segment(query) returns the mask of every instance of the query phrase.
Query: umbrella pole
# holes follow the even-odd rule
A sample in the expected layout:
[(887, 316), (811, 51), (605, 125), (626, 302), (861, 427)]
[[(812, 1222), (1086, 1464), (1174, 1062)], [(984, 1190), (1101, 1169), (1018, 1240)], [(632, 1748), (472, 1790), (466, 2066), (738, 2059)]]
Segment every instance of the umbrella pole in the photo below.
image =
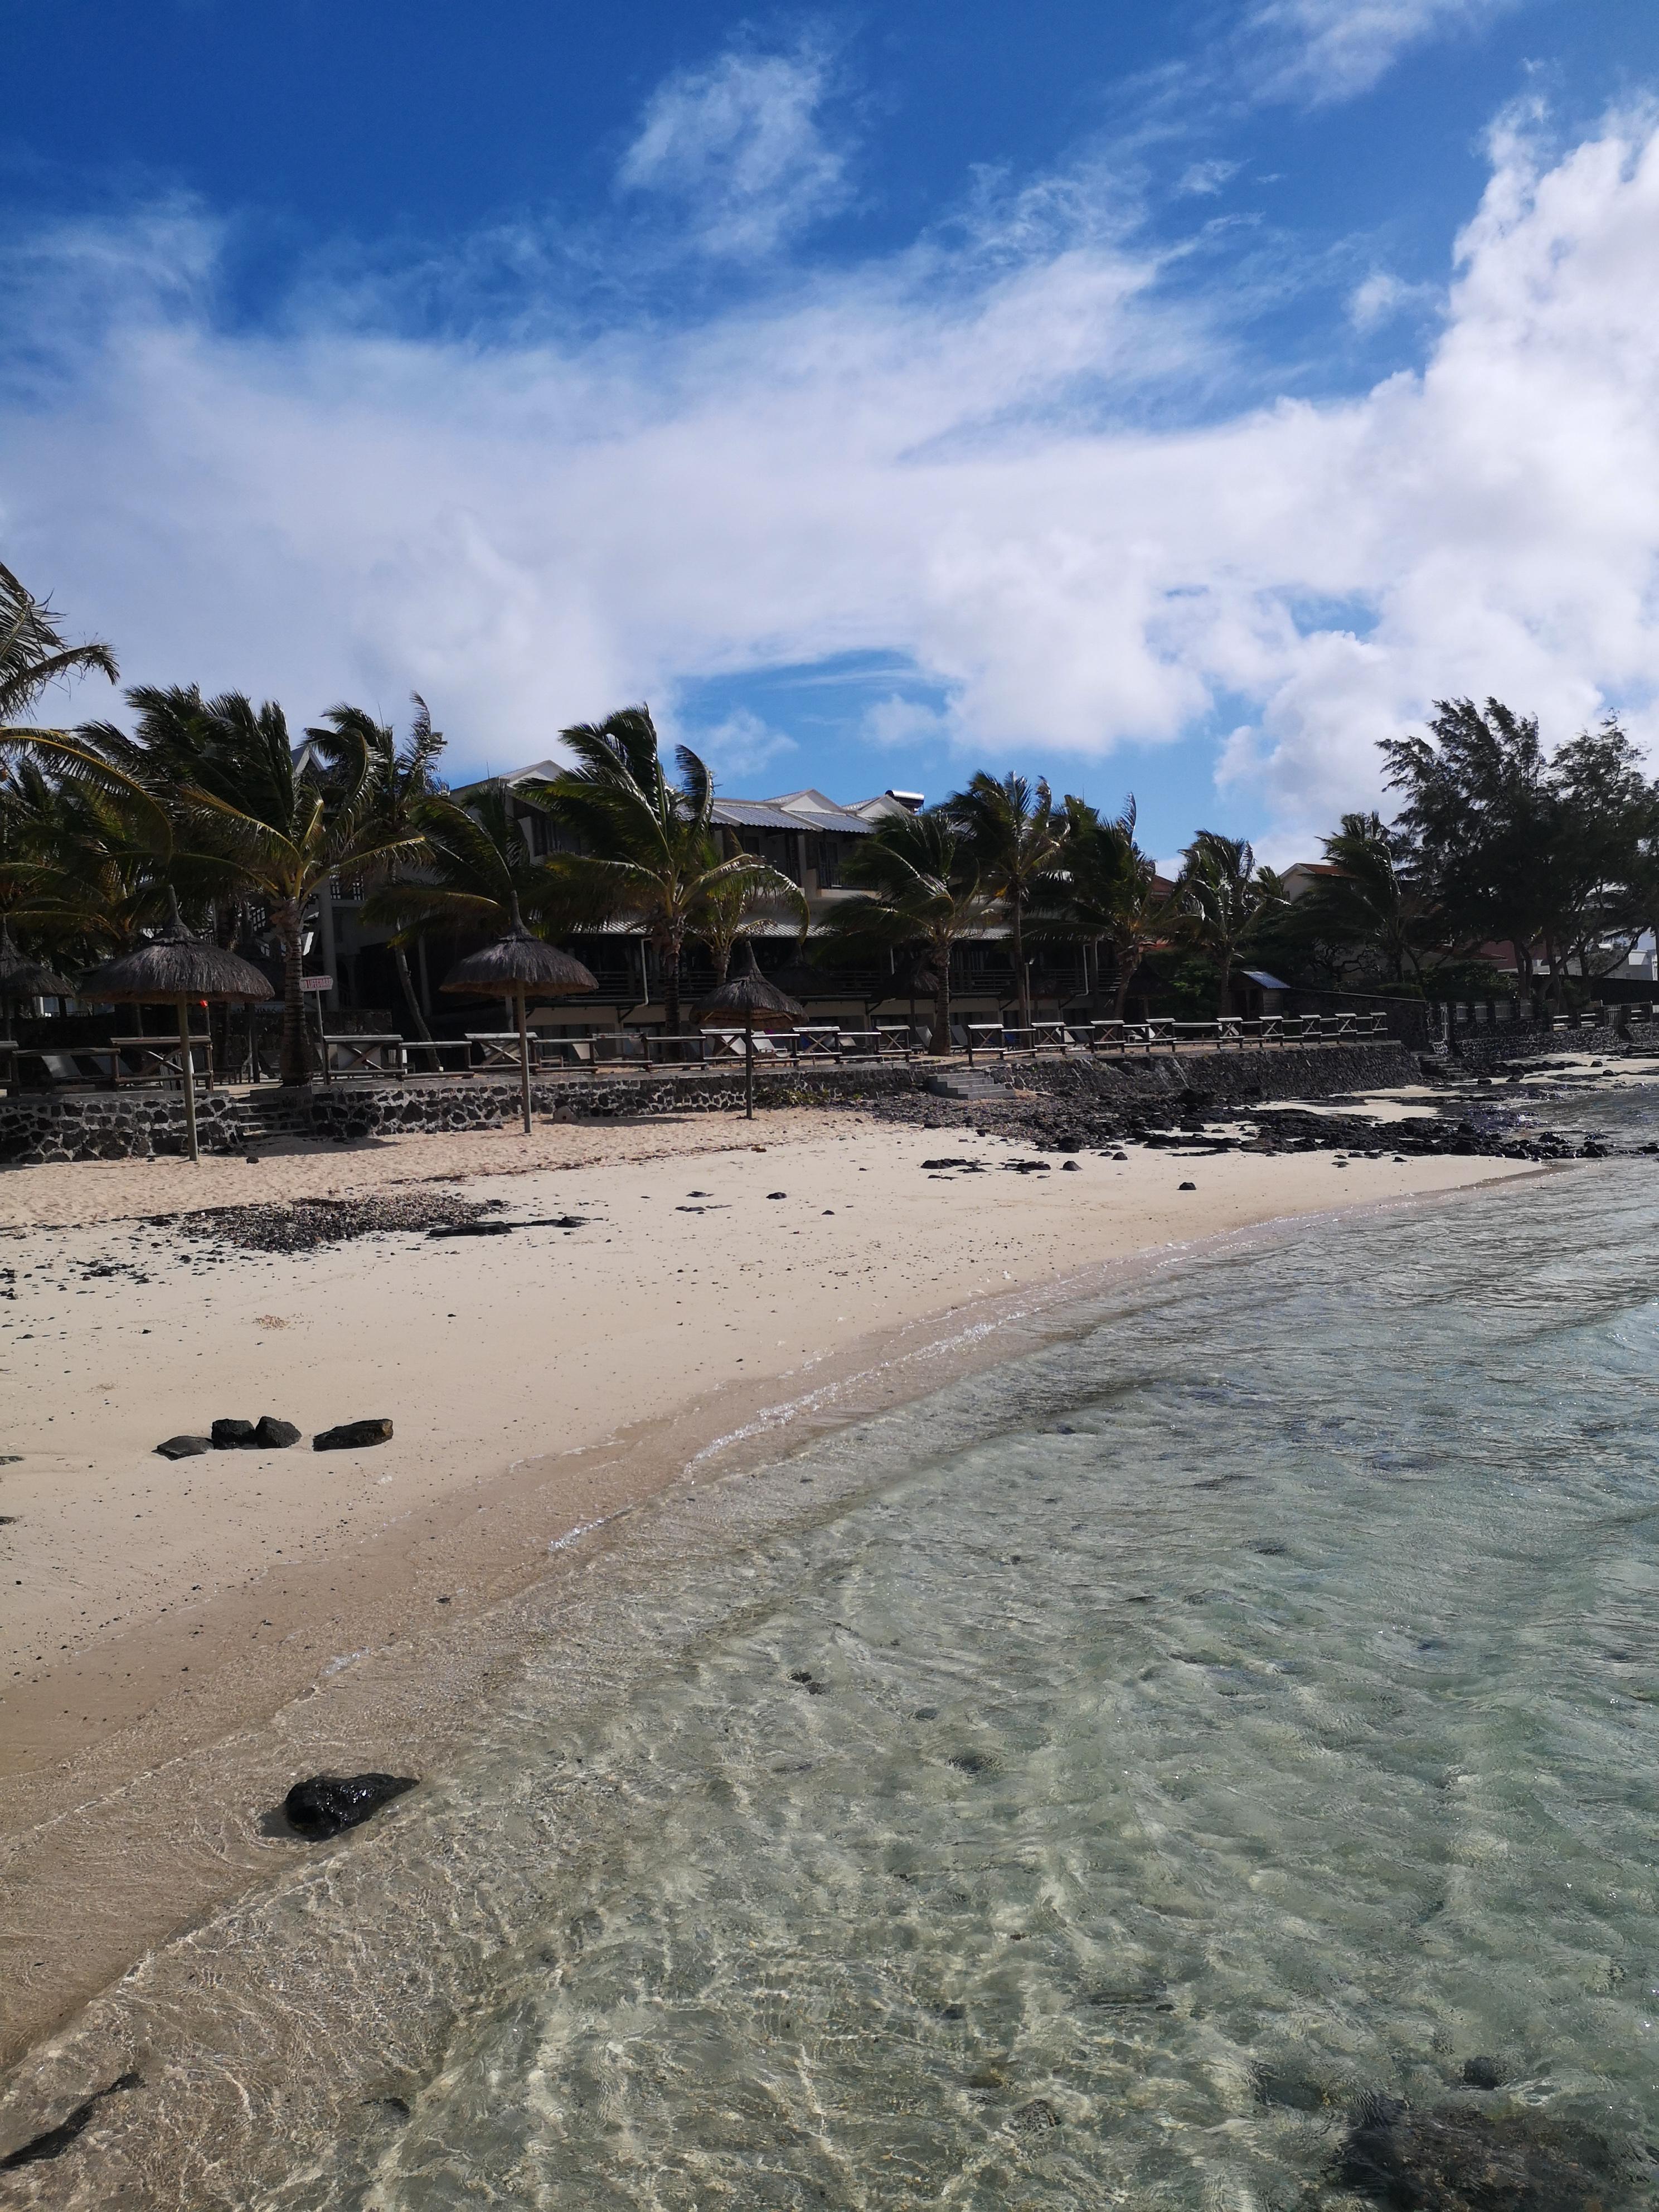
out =
[(188, 1153), (192, 1163), (199, 1163), (192, 1056), (189, 1023), (189, 1001), (182, 998), (177, 1001), (177, 1007)]
[(754, 1078), (754, 1062), (752, 1012), (746, 1011), (744, 1032), (745, 1049), (745, 1118), (753, 1121)]
[(528, 1136), (532, 1132), (531, 1078), (525, 991), (520, 988), (515, 996), (520, 1061), (522, 1118), (524, 1133)]

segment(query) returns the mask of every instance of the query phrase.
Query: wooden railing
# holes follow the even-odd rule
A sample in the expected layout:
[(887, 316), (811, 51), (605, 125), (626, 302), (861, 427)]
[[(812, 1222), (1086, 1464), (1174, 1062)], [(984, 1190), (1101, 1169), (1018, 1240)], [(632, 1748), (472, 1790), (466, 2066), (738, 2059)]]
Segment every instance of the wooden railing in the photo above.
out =
[[(1182, 1051), (1276, 1049), (1309, 1044), (1373, 1041), (1388, 1036), (1388, 1017), (1382, 1012), (1344, 1012), (1187, 1022), (1159, 1018), (1139, 1021), (1038, 1022), (1027, 1029), (991, 1021), (953, 1024), (953, 1051), (935, 1064), (1086, 1056), (1118, 1059)], [(688, 1032), (607, 1031), (586, 1036), (530, 1033), (532, 1066), (537, 1075), (597, 1078), (742, 1066), (746, 1053), (743, 1030), (724, 1024)], [(462, 1078), (517, 1073), (520, 1045), (516, 1032), (501, 1030), (424, 1042), (386, 1034), (326, 1038), (333, 1079)], [(792, 1030), (754, 1031), (753, 1048), (757, 1066), (809, 1069), (836, 1065), (934, 1060), (923, 1030), (901, 1024), (847, 1030), (833, 1024), (807, 1024)], [(52, 1056), (65, 1064), (45, 1069), (52, 1085), (177, 1078), (177, 1047), (164, 1039), (146, 1039), (151, 1057), (143, 1074), (119, 1066), (120, 1053), (137, 1041), (77, 1050), (85, 1065), (76, 1067), (67, 1054)], [(25, 1049), (15, 1055), (20, 1064), (47, 1057)], [(1631, 1015), (1652, 1022), (1656, 1010), (1631, 1008)]]

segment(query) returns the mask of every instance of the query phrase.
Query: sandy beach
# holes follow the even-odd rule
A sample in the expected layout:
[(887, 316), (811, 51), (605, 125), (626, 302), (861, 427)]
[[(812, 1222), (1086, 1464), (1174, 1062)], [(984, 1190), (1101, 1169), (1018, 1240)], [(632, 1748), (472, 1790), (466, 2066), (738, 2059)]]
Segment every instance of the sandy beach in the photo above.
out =
[[(1353, 1159), (1339, 1170), (1328, 1152), (1191, 1157), (1133, 1147), (1014, 1172), (1032, 1153), (1004, 1137), (894, 1126), (854, 1113), (794, 1112), (743, 1122), (715, 1116), (271, 1152), (258, 1165), (223, 1159), (17, 1170), (0, 1182), (0, 1361), (9, 1407), (0, 1486), (4, 1570), (3, 1850), (14, 1892), (32, 1900), (5, 1936), (6, 2049), (14, 2052), (144, 1948), (258, 1872), (259, 1803), (234, 1795), (259, 1761), (216, 1770), (210, 1747), (282, 1721), (277, 1796), (313, 1748), (372, 1766), (442, 1756), (445, 1735), (419, 1700), (319, 1696), (369, 1656), (418, 1640), (431, 1670), (465, 1620), (604, 1540), (607, 1524), (734, 1432), (775, 1450), (835, 1378), (868, 1373), (980, 1328), (979, 1358), (997, 1358), (995, 1322), (1101, 1269), (1287, 1218), (1434, 1195), (1536, 1170), (1490, 1158)], [(497, 1201), (500, 1219), (540, 1223), (493, 1237), (369, 1235), (303, 1254), (244, 1249), (187, 1227), (185, 1211), (399, 1191)], [(231, 1794), (208, 1824), (220, 1839), (149, 1880), (99, 1877), (153, 1830), (184, 1777)], [(297, 1423), (299, 1447), (163, 1460), (154, 1446), (228, 1414)], [(314, 1453), (312, 1433), (363, 1415), (391, 1418), (395, 1436), (378, 1449)], [(905, 1388), (914, 1395), (942, 1371), (923, 1358)]]

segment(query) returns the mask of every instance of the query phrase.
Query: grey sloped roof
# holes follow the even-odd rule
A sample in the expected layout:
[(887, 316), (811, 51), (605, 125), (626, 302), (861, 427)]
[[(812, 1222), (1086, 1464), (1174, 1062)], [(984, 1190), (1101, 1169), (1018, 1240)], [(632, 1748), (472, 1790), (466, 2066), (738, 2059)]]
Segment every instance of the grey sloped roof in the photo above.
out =
[(864, 836), (871, 833), (872, 824), (860, 816), (842, 806), (811, 787), (797, 792), (781, 795), (769, 804), (791, 816), (793, 825), (841, 834)]
[(795, 815), (785, 811), (773, 801), (749, 801), (718, 799), (713, 804), (712, 819), (716, 825), (732, 828), (798, 831), (811, 826)]

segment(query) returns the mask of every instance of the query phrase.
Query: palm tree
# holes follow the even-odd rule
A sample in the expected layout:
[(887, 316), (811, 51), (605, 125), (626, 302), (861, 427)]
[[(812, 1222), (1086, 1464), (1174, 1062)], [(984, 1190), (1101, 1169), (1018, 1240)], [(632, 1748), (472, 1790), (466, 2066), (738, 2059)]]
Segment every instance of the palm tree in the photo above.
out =
[(389, 830), (375, 820), (369, 750), (358, 731), (343, 728), (341, 765), (325, 775), (297, 765), (283, 711), (272, 702), (255, 708), (245, 694), (229, 693), (196, 705), (192, 732), (196, 757), (179, 794), (190, 818), (210, 834), (214, 848), (263, 902), (284, 955), (284, 983), (281, 1065), (284, 1084), (307, 1084), (314, 1070), (303, 1013), (303, 935), (307, 910), (318, 890), (337, 872), (369, 869), (420, 854), (424, 838), (414, 829)]
[(1153, 864), (1135, 842), (1137, 805), (1132, 793), (1119, 815), (1108, 820), (1083, 799), (1068, 795), (1063, 801), (1067, 825), (1059, 868), (1036, 885), (1030, 916), (1034, 933), (1042, 937), (1070, 939), (1095, 951), (1097, 979), (1099, 946), (1109, 945), (1114, 957), (1114, 1018), (1122, 1020), (1130, 984), (1146, 951), (1158, 942), (1167, 928), (1164, 896), (1158, 891)]
[(1420, 982), (1423, 969), (1419, 951), (1425, 941), (1422, 902), (1407, 872), (1404, 840), (1388, 829), (1375, 812), (1343, 814), (1338, 833), (1322, 840), (1325, 861), (1342, 872), (1321, 879), (1297, 904), (1297, 921), (1338, 944), (1364, 945), (1376, 957), (1385, 980), (1397, 986), (1404, 983), (1407, 964)]
[(1260, 918), (1285, 902), (1279, 879), (1269, 870), (1257, 868), (1252, 846), (1218, 832), (1200, 830), (1183, 854), (1183, 869), (1176, 890), (1187, 934), (1212, 965), (1217, 975), (1218, 1014), (1224, 1018), (1229, 1013), (1231, 976)]
[[(416, 712), (407, 743), (400, 749), (392, 729), (379, 723), (362, 708), (340, 704), (323, 716), (323, 727), (307, 729), (307, 735), (331, 775), (349, 774), (360, 747), (368, 757), (368, 770), (364, 795), (368, 818), (379, 832), (397, 840), (425, 838), (425, 810), (442, 789), (434, 768), (447, 741), (434, 729), (425, 701), (412, 694)], [(408, 1015), (420, 1039), (430, 1042), (430, 1033), (410, 975), (405, 946), (400, 935), (392, 939), (390, 951)], [(384, 865), (386, 884), (395, 887), (398, 879), (399, 855), (396, 854)]]
[(839, 902), (826, 921), (830, 935), (847, 942), (924, 953), (933, 981), (935, 1010), (930, 1051), (943, 1057), (951, 1052), (950, 962), (956, 944), (981, 929), (998, 909), (998, 896), (986, 885), (970, 842), (957, 821), (942, 808), (920, 813), (884, 817), (869, 836), (861, 840), (846, 870), (847, 883), (861, 895)]
[(702, 899), (692, 933), (708, 952), (718, 987), (726, 983), (732, 954), (736, 944), (748, 934), (747, 926), (770, 902), (769, 895), (743, 878), (731, 878), (713, 886)]
[(201, 765), (201, 702), (195, 691), (138, 687), (127, 695), (139, 712), (137, 732), (130, 735), (111, 723), (89, 722), (73, 732), (31, 726), (0, 731), (0, 742), (30, 757), (12, 772), (14, 803), (26, 799), (64, 878), (63, 903), (89, 936), (125, 948), (137, 942), (145, 927), (165, 921), (174, 893), (197, 903), (222, 892), (235, 881), (235, 870), (192, 811), (186, 790)]
[(506, 938), (524, 916), (538, 936), (563, 935), (582, 918), (571, 885), (532, 852), (514, 812), (513, 789), (493, 780), (468, 792), (465, 801), (442, 792), (428, 796), (411, 813), (421, 836), (421, 876), (412, 880), (391, 872), (364, 902), (364, 921), (394, 926), (399, 946), (441, 931)]
[(760, 857), (743, 853), (721, 860), (712, 829), (713, 782), (704, 762), (684, 745), (675, 750), (679, 782), (667, 776), (649, 708), (641, 706), (616, 711), (601, 723), (574, 726), (560, 734), (575, 757), (574, 765), (551, 781), (520, 786), (520, 792), (574, 835), (581, 850), (554, 858), (550, 868), (592, 915), (629, 919), (641, 927), (659, 957), (667, 1032), (677, 1036), (681, 1025), (680, 964), (686, 939), (700, 934), (712, 901), (729, 885), (742, 884), (757, 898), (773, 899), (794, 915), (804, 938), (810, 916), (800, 887)]
[(67, 646), (57, 626), (59, 618), (46, 603), (33, 599), (10, 570), (0, 563), (0, 727), (14, 740), (33, 734), (24, 721), (49, 684), (94, 670), (116, 683), (119, 672), (111, 648), (99, 641)]
[(972, 777), (964, 790), (945, 799), (941, 810), (958, 825), (971, 844), (985, 888), (1003, 902), (1010, 919), (1021, 1028), (1029, 1031), (1032, 1024), (1030, 976), (1024, 950), (1025, 914), (1043, 879), (1051, 873), (1061, 853), (1066, 826), (1066, 815), (1055, 810), (1048, 782), (1040, 777), (1034, 786), (1025, 777), (1011, 772), (1000, 780), (981, 770)]

